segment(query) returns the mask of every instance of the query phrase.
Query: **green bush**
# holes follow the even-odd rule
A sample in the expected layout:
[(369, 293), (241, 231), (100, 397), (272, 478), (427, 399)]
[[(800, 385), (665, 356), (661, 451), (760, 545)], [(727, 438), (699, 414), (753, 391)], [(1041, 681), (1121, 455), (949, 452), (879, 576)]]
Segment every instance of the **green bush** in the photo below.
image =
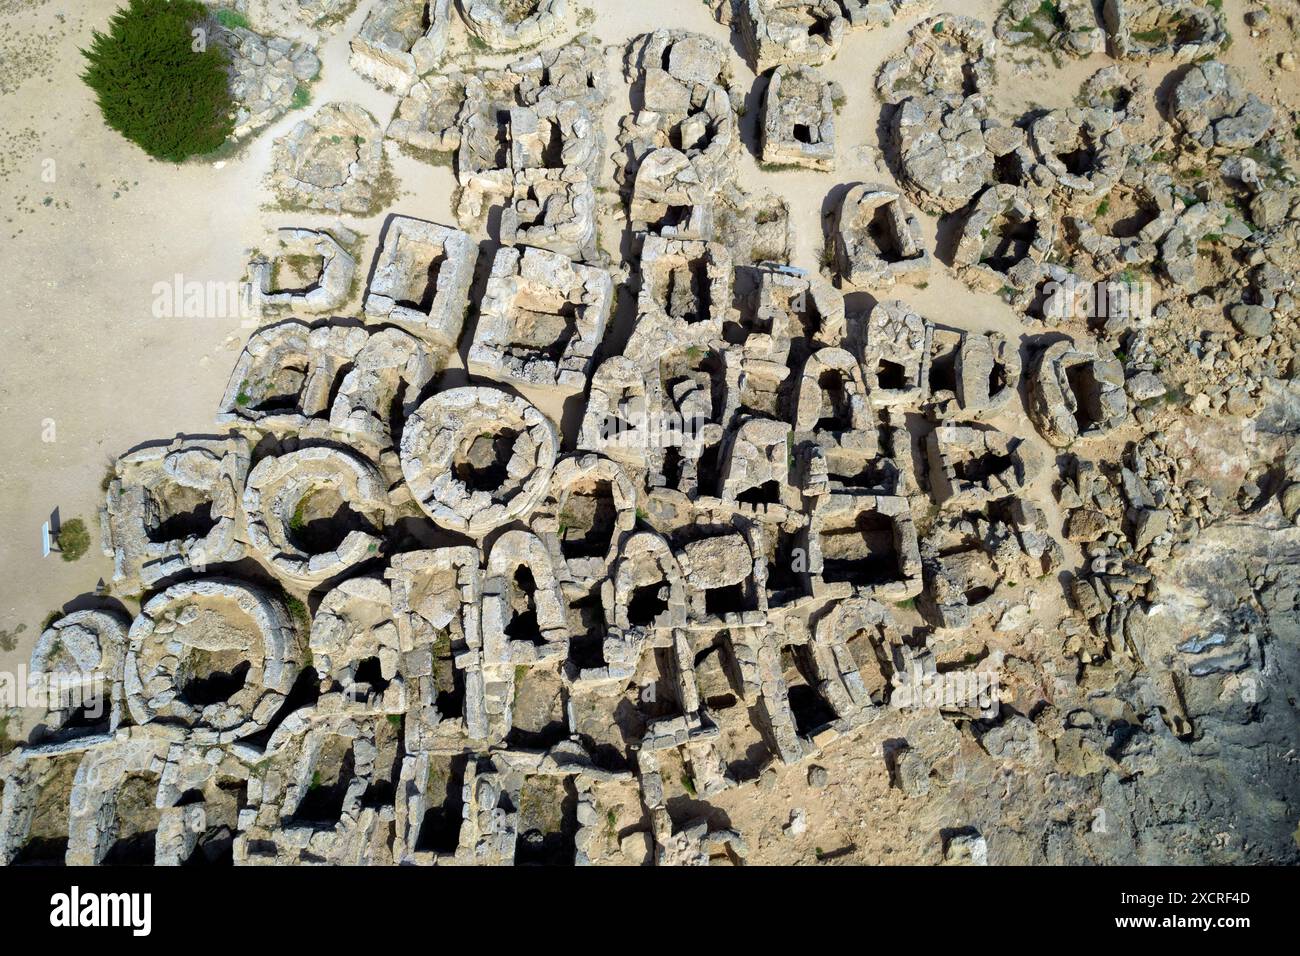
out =
[(62, 559), (69, 562), (78, 560), (86, 554), (90, 545), (90, 534), (83, 520), (79, 518), (74, 518), (62, 524), (57, 536), (57, 543)]
[(193, 155), (211, 152), (221, 146), (233, 130), (233, 108), (225, 52), (212, 42), (211, 30), (202, 44), (191, 33), (208, 18), (205, 6), (195, 0), (129, 0), (129, 5), (113, 14), (107, 34), (95, 31), (90, 48), (82, 52), (90, 64), (82, 78), (95, 92), (106, 124), (156, 158), (177, 163)]
[(215, 17), (221, 25), (229, 29), (244, 28), (246, 29), (250, 27), (250, 23), (247, 17), (237, 11), (229, 9), (222, 9), (215, 12)]

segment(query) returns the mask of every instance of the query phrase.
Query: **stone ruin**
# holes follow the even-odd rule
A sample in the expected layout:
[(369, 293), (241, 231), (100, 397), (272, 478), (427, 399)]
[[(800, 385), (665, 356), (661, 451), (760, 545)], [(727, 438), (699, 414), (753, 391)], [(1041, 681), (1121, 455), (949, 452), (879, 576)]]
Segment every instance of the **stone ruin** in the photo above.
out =
[(229, 64), (231, 97), (236, 103), (232, 138), (243, 139), (275, 122), (297, 104), (298, 91), (317, 78), (321, 68), (320, 60), (308, 44), (281, 36), (264, 36), (244, 27), (227, 27), (218, 23), (213, 39), (226, 53)]
[(1246, 89), (1236, 71), (1215, 59), (1194, 65), (1173, 89), (1171, 110), (1175, 124), (1202, 149), (1223, 151), (1245, 149), (1253, 146), (1270, 131), (1273, 121), (1273, 110), (1255, 94)]
[(940, 504), (952, 503), (967, 507), (993, 500), (1019, 496), (1035, 475), (1034, 463), (1027, 462), (1023, 440), (992, 429), (961, 425), (940, 425), (928, 433), (927, 454), (931, 487)]
[(1055, 447), (1067, 447), (1077, 438), (1103, 433), (1128, 415), (1128, 407), (1122, 366), (1114, 357), (1078, 349), (1072, 341), (1065, 339), (1053, 343), (1042, 349), (1030, 370), (1029, 415), (1044, 438)]
[(864, 289), (888, 289), (899, 281), (912, 284), (925, 280), (933, 264), (933, 257), (925, 246), (919, 220), (902, 195), (891, 187), (875, 184), (857, 184), (845, 193), (838, 210), (834, 233), (836, 273), (844, 283)]
[(897, 106), (909, 99), (928, 96), (950, 97), (959, 100), (989, 93), (993, 78), (993, 53), (997, 43), (986, 26), (974, 18), (957, 15), (931, 16), (917, 25), (909, 32), (909, 42), (905, 49), (884, 63), (876, 76), (876, 91), (884, 102)]
[(1156, 58), (1168, 58), (1180, 62), (1189, 62), (1214, 53), (1228, 40), (1222, 13), (1209, 6), (1187, 0), (1104, 0), (1102, 11), (1110, 52), (1118, 58), (1146, 61)]
[(820, 65), (833, 57), (840, 47), (847, 27), (840, 5), (836, 0), (743, 0), (738, 5), (740, 30), (747, 56), (756, 73), (763, 73), (774, 66), (782, 64)]
[(812, 67), (795, 67), (779, 66), (773, 72), (765, 94), (763, 119), (761, 156), (764, 163), (776, 165), (796, 165), (824, 171), (832, 170), (835, 165), (835, 85), (824, 81)]
[(383, 88), (404, 93), (417, 78), (428, 73), (440, 65), (446, 50), (451, 18), (452, 0), (381, 0), (368, 14), (359, 32), (351, 41), (350, 65), (355, 71)]
[(417, 504), (439, 525), (478, 537), (528, 512), (546, 492), (558, 445), (554, 424), (526, 400), (494, 388), (471, 386), (442, 391), (420, 406), (408, 420), (401, 441), (401, 468)]
[[(285, 437), (292, 435), (329, 441), (341, 437), (370, 448), (389, 449), (402, 420), (411, 414), (417, 395), (440, 369), (446, 353), (398, 328), (385, 328), (372, 333), (362, 326), (337, 321), (310, 326), (295, 319), (260, 329), (250, 339), (234, 368), (217, 416), (218, 423)], [(453, 307), (453, 315), (463, 318), (465, 303)]]
[(276, 231), (272, 254), (257, 253), (249, 265), (249, 278), (254, 314), (261, 315), (278, 310), (316, 314), (327, 313), (343, 308), (351, 297), (357, 262), (347, 249), (357, 237), (341, 226), (331, 231), (285, 228)]
[(265, 729), (285, 701), (301, 669), (307, 641), (281, 599), (268, 591), (230, 579), (214, 576), (174, 584), (146, 602), (127, 636), (123, 683), (126, 701), (133, 721), (142, 726), (155, 722), (182, 725), (195, 743), (229, 743)]
[(1011, 0), (1002, 9), (994, 25), (994, 34), (1001, 41), (1013, 47), (1024, 44), (1044, 47), (1080, 57), (1103, 52), (1106, 37), (1099, 20), (1097, 5), (1091, 0), (1059, 0), (1051, 4), (1044, 4), (1039, 0)]
[(310, 118), (301, 121), (274, 143), (270, 186), (284, 207), (366, 215), (370, 212), (385, 169), (382, 133), (374, 118), (361, 107), (351, 104), (331, 103), (321, 107)]
[(554, 38), (564, 32), (568, 26), (568, 0), (457, 0), (466, 24), (472, 35), (492, 50), (509, 51), (531, 46)]
[(393, 324), (442, 349), (453, 349), (462, 332), (477, 253), (477, 246), (469, 235), (459, 230), (411, 218), (394, 216), (388, 222), (378, 260), (365, 297), (364, 310), (368, 318)]
[(533, 248), (502, 248), (498, 253), (487, 283), (466, 365), (471, 373), (527, 386), (557, 389), (567, 393), (578, 392), (585, 386), (597, 348), (604, 335), (613, 302), (613, 282), (604, 269), (579, 264), (559, 253)]
[(713, 238), (716, 193), (734, 181), (741, 144), (738, 114), (741, 93), (733, 87), (725, 49), (714, 39), (682, 31), (661, 30), (633, 38), (625, 57), (625, 78), (632, 86), (635, 111), (622, 119), (619, 140), (622, 150), (615, 158), (620, 178), (631, 192), (630, 217), (634, 229), (670, 238), (705, 239)]
[(129, 590), (140, 590), (192, 570), (202, 571), (207, 565), (236, 561), (244, 555), (239, 499), (250, 467), (251, 447), (245, 439), (234, 437), (208, 439), (179, 437), (169, 444), (147, 446), (118, 458), (106, 490), (106, 503), (101, 515), (105, 554), (114, 560), (113, 582)]
[(1024, 188), (1005, 184), (997, 184), (984, 191), (974, 203), (964, 223), (952, 259), (964, 279), (976, 288), (992, 292), (1008, 289), (1007, 295), (1023, 299), (1037, 289), (1044, 272), (1044, 264), (1053, 247), (1056, 221), (1046, 200), (1039, 194)]
[(1006, 409), (1017, 395), (1021, 369), (1021, 363), (1016, 345), (998, 333), (981, 334), (937, 328), (932, 329), (925, 387), (926, 402), (929, 413), (938, 420), (956, 417), (979, 420), (994, 416)]
[[(1002, 123), (991, 110), (993, 34), (967, 17), (939, 15), (920, 22), (876, 77), (898, 183), (853, 183), (827, 197), (828, 275), (791, 265), (790, 205), (747, 195), (736, 182), (742, 103), (720, 41), (669, 29), (635, 37), (624, 53), (633, 102), (620, 127), (614, 180), (628, 206), (627, 263), (612, 267), (596, 240), (597, 195), (605, 199), (603, 54), (592, 42), (532, 53), (505, 68), (421, 75), (451, 5), (383, 3), (373, 9), (353, 52), (375, 83), (406, 92), (386, 134), (428, 161), (452, 152), (465, 231), (395, 214), (380, 236), (360, 318), (279, 321), (255, 331), (235, 364), (217, 419), (230, 433), (141, 447), (117, 460), (106, 495), (104, 548), (115, 558), (114, 593), (141, 595), (134, 622), (110, 599), (51, 621), (32, 652), (32, 672), (105, 684), (109, 706), (95, 718), (55, 700), (36, 735), (0, 760), (0, 861), (405, 864), (742, 862), (750, 854), (745, 827), (699, 815), (699, 804), (763, 780), (774, 764), (800, 764), (891, 713), (904, 675), (957, 673), (988, 633), (1027, 638), (1040, 611), (1015, 584), (1061, 573), (1079, 627), (1062, 627), (1062, 644), (1088, 661), (1137, 662), (1159, 624), (1142, 559), (1170, 553), (1183, 507), (1145, 445), (1125, 449), (1111, 489), (1079, 450), (1103, 435), (1125, 442), (1164, 392), (1142, 321), (1124, 329), (1129, 356), (1113, 353), (1114, 324), (1082, 329), (1048, 283), (1101, 282), (1138, 265), (1206, 300), (1207, 235), (1226, 236), (1235, 251), (1274, 222), (1233, 319), (1267, 334), (1291, 306), (1273, 260), (1286, 237), (1263, 160), (1234, 154), (1267, 141), (1274, 117), (1214, 60), (1196, 63), (1171, 87), (1172, 133), (1157, 143), (1151, 91), (1117, 67), (1094, 74), (1076, 106)], [(773, 74), (762, 124), (764, 161), (828, 168), (836, 92), (813, 72), (851, 26), (886, 24), (903, 3), (746, 1), (735, 8), (748, 54)], [(361, 213), (384, 168), (378, 128), (335, 104), (297, 127), (275, 147), (285, 203)], [(327, 316), (355, 304), (356, 237), (329, 227), (280, 230), (249, 270), (262, 308)], [(953, 216), (953, 265), (965, 282), (1063, 330), (1027, 337), (954, 304), (950, 314), (871, 294), (928, 282), (934, 258), (915, 207)], [(1176, 143), (1217, 151), (1256, 228), (1227, 226), (1228, 204), (1189, 191), (1153, 153)], [(543, 17), (567, 18), (564, 4), (464, 2), (459, 11), (492, 50), (518, 48)], [(973, 742), (993, 756), (1019, 753), (1038, 700), (1013, 697), (1015, 714), (957, 705), (942, 717), (981, 725)], [(1131, 52), (1177, 2), (1105, 4), (1112, 43)], [(1059, 3), (1048, 45), (1080, 56), (1095, 48), (1078, 3)], [(909, 799), (930, 787), (930, 767), (914, 741), (883, 760)], [(1259, 648), (1236, 636), (1222, 654), (1192, 653), (1203, 672), (1255, 666)], [(937, 849), (956, 862), (987, 859), (984, 838), (961, 832)], [(493, 207), (489, 268), (469, 230)], [(1170, 53), (1212, 34), (1198, 15)], [(400, 17), (419, 6), (434, 12), (417, 36)], [(1066, 578), (1062, 537), (1085, 568)], [(1020, 421), (1021, 345), (1029, 362)]]
[(285, 578), (314, 584), (339, 574), (377, 554), (389, 500), (383, 479), (372, 463), (353, 452), (327, 446), (305, 448), (261, 460), (250, 473), (243, 496), (249, 542)]

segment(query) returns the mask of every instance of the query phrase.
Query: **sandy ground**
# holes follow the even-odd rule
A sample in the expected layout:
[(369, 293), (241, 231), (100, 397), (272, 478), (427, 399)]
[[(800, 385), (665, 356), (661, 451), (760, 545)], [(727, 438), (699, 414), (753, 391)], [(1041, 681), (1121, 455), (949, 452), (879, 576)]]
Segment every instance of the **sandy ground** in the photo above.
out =
[[(0, 670), (11, 670), (26, 657), (44, 616), (93, 591), (112, 569), (97, 547), (77, 563), (41, 556), (40, 525), (51, 515), (85, 518), (97, 543), (101, 480), (112, 458), (146, 441), (187, 433), (211, 433), (214, 410), (248, 331), (236, 316), (195, 319), (153, 317), (154, 286), (179, 274), (187, 280), (231, 282), (242, 276), (246, 253), (279, 226), (327, 223), (331, 218), (276, 213), (263, 186), (273, 142), (305, 114), (330, 101), (356, 101), (386, 125), (398, 100), (362, 80), (348, 67), (348, 44), (372, 3), (366, 0), (318, 51), (324, 65), (309, 106), (261, 132), (241, 154), (225, 162), (196, 161), (178, 167), (153, 161), (102, 124), (91, 95), (78, 78), (91, 30), (106, 23), (118, 0), (87, 0), (72, 6), (47, 0), (0, 0), (0, 202), (5, 212), (0, 278), (10, 309), (0, 329), (0, 430), (4, 451), (0, 465)], [(880, 30), (852, 32), (825, 74), (849, 94), (837, 131), (839, 166), (835, 174), (763, 171), (750, 154), (743, 157), (740, 180), (749, 190), (778, 192), (790, 202), (797, 236), (795, 265), (815, 271), (821, 258), (823, 203), (832, 187), (857, 181), (887, 178), (876, 130), (880, 107), (871, 89), (881, 61), (901, 47), (917, 13)], [(609, 44), (612, 100), (605, 125), (612, 153), (619, 116), (628, 106), (620, 68), (622, 44), (636, 34), (666, 26), (725, 36), (702, 0), (594, 0), (596, 18), (587, 30)], [(1017, 338), (1025, 330), (1011, 309), (993, 297), (972, 293), (941, 266), (925, 289), (899, 292), (936, 321), (963, 328), (995, 329)], [(1081, 81), (1110, 60), (1067, 61), (1062, 71), (1041, 56), (1032, 64), (1003, 70), (995, 102), (1008, 118), (1033, 105), (1069, 106)], [(395, 152), (392, 159), (402, 194), (390, 211), (450, 223), (451, 170), (425, 166)], [(1246, 70), (1253, 88), (1267, 95), (1272, 85), (1250, 43), (1236, 43), (1226, 59)], [(367, 239), (361, 264), (368, 265), (383, 216), (344, 222)], [(995, 0), (933, 5), (993, 20)], [(1246, 36), (1240, 0), (1226, 0), (1233, 34)], [(733, 70), (741, 86), (753, 85), (753, 73), (733, 49)], [(1154, 87), (1171, 67), (1159, 64), (1148, 71)], [(759, 111), (755, 107), (744, 120), (750, 142)], [(926, 217), (925, 228), (932, 242), (939, 225)], [(479, 58), (484, 65), (508, 62), (511, 57)], [(467, 49), (463, 33), (457, 33), (452, 49)]]

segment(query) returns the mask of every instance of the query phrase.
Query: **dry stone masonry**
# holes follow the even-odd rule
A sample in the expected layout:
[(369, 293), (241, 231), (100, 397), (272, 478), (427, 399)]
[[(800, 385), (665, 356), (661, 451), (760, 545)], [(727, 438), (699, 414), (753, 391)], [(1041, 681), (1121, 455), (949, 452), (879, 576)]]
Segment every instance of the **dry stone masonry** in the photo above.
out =
[[(32, 676), (57, 687), (29, 738), (0, 755), (0, 863), (471, 865), (534, 864), (696, 865), (845, 859), (943, 863), (1295, 862), (1294, 699), (1300, 554), (1296, 327), (1300, 116), (1229, 47), (1225, 12), (1199, 0), (1008, 0), (984, 21), (913, 0), (712, 0), (719, 27), (597, 39), (605, 8), (557, 0), (378, 0), (363, 15), (341, 0), (238, 0), (254, 29), (228, 30), (241, 135), (275, 121), (320, 66), (308, 39), (350, 23), (350, 66), (391, 114), (329, 102), (281, 122), (272, 152), (270, 236), (247, 255), (252, 328), (217, 404), (218, 433), (145, 442), (115, 460), (105, 481), (101, 542), (112, 580), (45, 622), (29, 658)], [(458, 188), (450, 202), (393, 188), (397, 152)], [(1275, 7), (1251, 38), (1295, 44), (1298, 18)], [(1069, 75), (1078, 86), (1041, 107), (1010, 108)], [(889, 34), (890, 51), (870, 65), (857, 52)]]

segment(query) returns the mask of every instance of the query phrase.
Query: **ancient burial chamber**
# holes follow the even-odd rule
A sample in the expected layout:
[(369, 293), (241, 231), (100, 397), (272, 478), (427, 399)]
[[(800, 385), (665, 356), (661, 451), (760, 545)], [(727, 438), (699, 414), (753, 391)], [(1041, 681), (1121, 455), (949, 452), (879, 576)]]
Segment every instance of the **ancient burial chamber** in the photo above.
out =
[(218, 21), (212, 24), (211, 40), (228, 55), (231, 96), (235, 104), (232, 138), (239, 141), (275, 122), (295, 106), (295, 95), (302, 85), (312, 82), (320, 73), (321, 63), (310, 44), (301, 40), (291, 40), (283, 36), (265, 36), (242, 27), (228, 27)]
[(1169, 59), (1179, 62), (1189, 62), (1217, 52), (1229, 40), (1222, 14), (1208, 6), (1188, 0), (1104, 0), (1102, 12), (1110, 52), (1117, 58), (1148, 62), (1153, 59)]
[(866, 319), (865, 340), (860, 347), (863, 372), (871, 402), (878, 407), (919, 404), (927, 386), (933, 325), (900, 300), (886, 300), (876, 304)]
[(1216, 60), (1194, 65), (1179, 81), (1173, 90), (1171, 108), (1174, 122), (1186, 136), (1203, 149), (1223, 152), (1246, 149), (1255, 145), (1269, 132), (1273, 124), (1273, 109), (1258, 96), (1247, 89), (1236, 70)]
[(441, 527), (479, 537), (500, 526), (527, 515), (545, 493), (557, 458), (558, 440), (554, 424), (525, 399), (488, 386), (465, 386), (440, 392), (421, 405), (407, 422), (401, 441), (401, 465), (407, 483), (419, 506)]
[(596, 193), (585, 171), (562, 169), (526, 169), (516, 174), (509, 202), (501, 214), (500, 231), (502, 244), (538, 247), (581, 261), (596, 261), (599, 257), (596, 217)]
[[(460, 546), (394, 554), (385, 576), (391, 588), (393, 614), (403, 657), (398, 668), (405, 681), (408, 749), (460, 754), (468, 741), (485, 741), (489, 734), (486, 712), (488, 690), (483, 667), (481, 616), (483, 575), (482, 556), (476, 547)], [(494, 698), (501, 698), (501, 688), (492, 688)]]
[(638, 498), (637, 488), (622, 467), (613, 459), (590, 453), (578, 453), (563, 457), (557, 462), (546, 494), (529, 517), (529, 527), (546, 545), (558, 579), (565, 593), (578, 597), (589, 593), (605, 579), (618, 551), (622, 538), (635, 527)]
[(382, 131), (372, 116), (358, 105), (344, 103), (331, 103), (323, 106), (310, 117), (301, 121), (274, 143), (270, 186), (285, 207), (366, 215), (370, 213), (379, 181), (385, 170)]
[(439, 67), (445, 54), (451, 20), (452, 0), (381, 0), (371, 10), (351, 44), (350, 65), (355, 71), (383, 88), (403, 94), (417, 78)]
[(139, 726), (155, 722), (182, 726), (194, 743), (232, 743), (265, 729), (282, 707), (302, 668), (307, 636), (300, 633), (281, 598), (255, 585), (220, 577), (207, 577), (175, 584), (149, 599), (130, 628), (124, 667), (124, 691), (132, 720)]
[(309, 325), (301, 321), (291, 320), (259, 329), (249, 339), (235, 365), (215, 418), (218, 424), (247, 426), (281, 435), (296, 434), (305, 435), (322, 434), (326, 429), (334, 383), (346, 367), (352, 364), (370, 336), (366, 329), (355, 325), (331, 324)]
[(1045, 177), (1064, 199), (1085, 202), (1098, 201), (1107, 194), (1123, 174), (1127, 165), (1126, 138), (1116, 113), (1112, 109), (1072, 108), (1048, 112), (1035, 119), (1029, 129), (1029, 138), (1035, 152), (1052, 177)]
[(456, 0), (470, 33), (490, 49), (499, 52), (515, 50), (554, 40), (571, 29), (568, 0)]
[(738, 6), (739, 28), (747, 58), (756, 73), (762, 73), (774, 66), (786, 63), (819, 65), (829, 60), (838, 52), (848, 25), (837, 0), (743, 0)]
[(470, 373), (531, 387), (553, 388), (565, 393), (579, 392), (585, 387), (596, 351), (604, 335), (613, 302), (613, 281), (606, 270), (573, 262), (566, 256), (536, 248), (506, 248), (499, 249), (487, 282), (467, 363)]
[[(1175, 192), (1175, 182), (1168, 173), (1130, 168), (1112, 191), (1106, 217), (1093, 217), (1083, 214), (1062, 217), (1066, 235), (1074, 240), (1080, 253), (1079, 261), (1089, 263), (1098, 275), (1110, 275), (1130, 267), (1154, 262), (1159, 255), (1159, 243), (1179, 220), (1184, 207)], [(1064, 311), (1044, 305), (1044, 315), (1063, 316)]]
[(1101, 434), (1125, 420), (1129, 414), (1123, 367), (1113, 356), (1077, 348), (1072, 340), (1064, 339), (1046, 346), (1035, 359), (1029, 374), (1028, 415), (1045, 439), (1055, 447), (1066, 447), (1077, 438), (1086, 438)]
[(407, 708), (407, 661), (403, 652), (414, 650), (413, 645), (404, 648), (396, 622), (391, 588), (382, 575), (375, 573), (346, 579), (327, 592), (321, 600), (312, 621), (309, 642), (312, 664), (325, 686), (336, 688), (351, 702), (364, 702), (365, 712), (401, 715)]
[(391, 323), (445, 350), (455, 349), (462, 332), (478, 250), (473, 238), (460, 230), (403, 216), (393, 216), (388, 220), (364, 304), (365, 316), (373, 321)]
[(859, 183), (846, 191), (838, 209), (834, 232), (835, 271), (844, 283), (863, 289), (888, 289), (898, 282), (912, 283), (923, 281), (932, 268), (933, 257), (925, 246), (919, 219), (899, 191), (887, 185)]
[(501, 751), (449, 762), (419, 755), (406, 761), (402, 776), (407, 801), (399, 803), (394, 854), (404, 865), (521, 865), (590, 864), (588, 853), (603, 824), (597, 812), (610, 787), (620, 791), (634, 780), (628, 771), (612, 771), (599, 767), (579, 742), (565, 741), (537, 754)]
[(115, 464), (100, 517), (105, 555), (113, 558), (115, 584), (130, 588), (145, 588), (192, 570), (202, 571), (207, 565), (235, 561), (244, 556), (242, 533), (243, 514), (240, 499), (250, 464), (251, 447), (244, 438), (233, 435), (223, 438), (179, 437), (167, 444), (147, 446), (120, 457)]
[(390, 501), (386, 483), (373, 463), (356, 452), (332, 446), (307, 447), (262, 459), (249, 474), (243, 497), (249, 543), (281, 575), (302, 584), (317, 584), (379, 554)]
[(926, 95), (904, 99), (893, 113), (891, 146), (899, 158), (900, 181), (915, 203), (924, 210), (939, 215), (959, 211), (994, 178), (995, 157), (986, 140), (987, 103), (981, 94), (963, 98)]
[(316, 314), (330, 312), (345, 306), (351, 294), (358, 263), (345, 247), (355, 241), (355, 235), (340, 225), (329, 231), (286, 227), (276, 231), (271, 254), (258, 254), (249, 263), (249, 282), (255, 315), (279, 310)]
[(761, 156), (763, 162), (775, 165), (795, 165), (823, 171), (835, 169), (835, 100), (844, 96), (833, 83), (824, 80), (814, 68), (806, 66), (779, 66), (773, 71), (765, 93), (762, 131)]
[(957, 416), (977, 420), (991, 417), (1006, 409), (1018, 396), (1021, 367), (1017, 343), (1010, 342), (999, 333), (977, 333), (935, 328), (931, 336), (931, 354), (925, 390), (928, 412), (938, 420)]
[(841, 598), (855, 596), (895, 602), (915, 597), (923, 588), (918, 540), (907, 497), (832, 493), (817, 498), (809, 519), (808, 544), (808, 566), (815, 595)]
[[(455, 147), (455, 172), (462, 189), (456, 213), (461, 223), (481, 222), (490, 206), (518, 206), (509, 222), (517, 237), (521, 228), (558, 246), (568, 243), (590, 252), (589, 234), (594, 227), (586, 193), (599, 182), (604, 159), (604, 137), (598, 116), (608, 94), (601, 53), (592, 40), (584, 39), (559, 48), (531, 55), (504, 69), (460, 75), (432, 91), (438, 95), (425, 110), (426, 119), (439, 127), (450, 119), (458, 129), (438, 133), (446, 149)], [(460, 96), (460, 108), (456, 115), (438, 105)]]
[(391, 865), (393, 861), (389, 846), (395, 811), (392, 801), (398, 786), (399, 757), (402, 753), (401, 728), (384, 717), (340, 713), (301, 725), (293, 724), (289, 733), (278, 731), (273, 745), (268, 745), (269, 762), (275, 771), (275, 785), (249, 788), (249, 806), (244, 812), (250, 819), (235, 836), (232, 859), (239, 865), (331, 864), (336, 865)]
[(966, 282), (980, 291), (997, 292), (1006, 288), (1005, 294), (1018, 301), (1028, 298), (1039, 285), (1045, 270), (1044, 265), (1055, 241), (1055, 219), (1049, 202), (1038, 193), (1025, 188), (1004, 184), (997, 184), (986, 189), (975, 202), (963, 225), (954, 253), (953, 262)]
[(1101, 26), (1097, 5), (1091, 0), (1059, 0), (1051, 4), (1044, 4), (1039, 0), (1011, 0), (1000, 12), (994, 26), (994, 34), (1002, 42), (1012, 47), (1023, 44), (1036, 45), (1047, 45), (1050, 49), (1081, 57), (1104, 52), (1106, 36)]
[(93, 723), (92, 728), (78, 727), (69, 732), (80, 738), (101, 730), (112, 734), (120, 724), (123, 710), (123, 665), (130, 619), (124, 614), (109, 607), (76, 611), (59, 618), (43, 631), (37, 640), (30, 657), (29, 678), (50, 688), (51, 693), (43, 723), (48, 733), (55, 734), (76, 722)]
[(369, 329), (352, 323), (324, 323), (313, 326), (293, 320), (262, 328), (251, 337), (233, 370), (217, 416), (217, 422), (286, 438), (348, 441), (375, 457), (392, 447), (394, 433), (411, 413), (420, 393), (442, 367), (448, 345), (432, 344), (396, 328)]
[(465, 100), (468, 77), (461, 72), (438, 72), (418, 79), (402, 99), (386, 131), (386, 137), (420, 153), (454, 153), (461, 144), (460, 113)]
[(632, 202), (629, 215), (635, 230), (684, 239), (712, 238), (714, 194), (734, 182), (741, 145), (737, 109), (741, 102), (741, 91), (734, 87), (725, 49), (712, 38), (682, 31), (660, 30), (633, 38), (625, 56), (625, 78), (632, 87), (633, 113), (621, 122), (619, 140), (622, 150), (615, 157), (620, 182), (631, 186)]
[(965, 425), (940, 425), (927, 434), (926, 443), (930, 488), (937, 502), (941, 504), (965, 507), (976, 507), (987, 501), (1021, 494), (1035, 476), (1040, 464), (1021, 439), (994, 429)]
[(722, 243), (648, 236), (643, 241), (640, 268), (641, 281), (637, 301), (638, 323), (627, 349), (628, 354), (641, 357), (661, 355), (674, 347), (707, 343), (722, 336), (724, 322), (731, 316), (734, 273), (731, 255)]
[(919, 23), (910, 31), (908, 45), (882, 65), (876, 77), (876, 90), (882, 100), (891, 105), (899, 105), (909, 99), (934, 95), (953, 98), (957, 101), (990, 93), (993, 81), (993, 53), (997, 43), (984, 23), (971, 17), (945, 14), (931, 17)]

